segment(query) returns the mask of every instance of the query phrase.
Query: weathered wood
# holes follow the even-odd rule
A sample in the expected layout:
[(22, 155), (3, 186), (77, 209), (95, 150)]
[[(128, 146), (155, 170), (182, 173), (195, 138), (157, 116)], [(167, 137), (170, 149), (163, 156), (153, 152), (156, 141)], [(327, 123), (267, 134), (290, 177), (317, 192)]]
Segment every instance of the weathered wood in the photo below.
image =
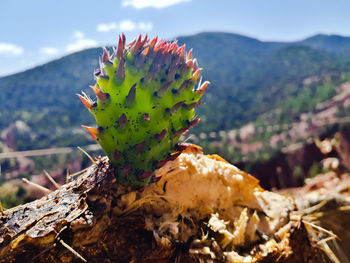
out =
[[(90, 262), (239, 262), (240, 258), (251, 258), (251, 262), (324, 262), (323, 252), (311, 242), (291, 199), (262, 190), (255, 179), (224, 162), (217, 156), (205, 156), (196, 149), (181, 155), (176, 161), (170, 162), (158, 172), (164, 176), (157, 184), (150, 185), (142, 192), (129, 190), (117, 183), (111, 168), (105, 158), (96, 166), (92, 166), (75, 180), (63, 186), (39, 200), (9, 210), (0, 217), (0, 262)], [(230, 195), (218, 197), (216, 204), (210, 203), (210, 188), (227, 189)], [(207, 193), (197, 192), (196, 188), (205, 187), (206, 180), (210, 182), (212, 174), (219, 174), (212, 185), (207, 185)], [(188, 202), (175, 198), (181, 189), (185, 198), (199, 197), (193, 202)], [(230, 213), (225, 208), (230, 201), (235, 206)], [(203, 179), (193, 177), (199, 170), (203, 171)], [(277, 229), (273, 233), (262, 229)], [(277, 211), (276, 219), (270, 217)], [(228, 239), (234, 235), (237, 239)]]

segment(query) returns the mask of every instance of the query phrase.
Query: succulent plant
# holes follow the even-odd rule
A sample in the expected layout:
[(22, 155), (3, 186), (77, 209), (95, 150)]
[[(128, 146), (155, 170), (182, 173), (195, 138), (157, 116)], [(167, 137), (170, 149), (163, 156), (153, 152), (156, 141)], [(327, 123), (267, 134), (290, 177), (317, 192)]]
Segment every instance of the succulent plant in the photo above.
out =
[(93, 101), (84, 93), (78, 95), (86, 108), (94, 115), (97, 123), (97, 128), (83, 126), (102, 147), (114, 168), (118, 182), (134, 189), (141, 188), (147, 184), (156, 180), (153, 174), (155, 170), (163, 165), (168, 161), (176, 158), (184, 147), (178, 145), (179, 137), (200, 121), (195, 116), (194, 108), (201, 104), (200, 100), (209, 82), (205, 82), (196, 86), (201, 71), (192, 55), (192, 49), (185, 55), (185, 45), (179, 47), (176, 41), (169, 43), (156, 37), (152, 40), (140, 37), (127, 45), (124, 33), (119, 38), (118, 47), (111, 52), (104, 47), (99, 69), (95, 70), (96, 85), (91, 87), (96, 95), (98, 101)]

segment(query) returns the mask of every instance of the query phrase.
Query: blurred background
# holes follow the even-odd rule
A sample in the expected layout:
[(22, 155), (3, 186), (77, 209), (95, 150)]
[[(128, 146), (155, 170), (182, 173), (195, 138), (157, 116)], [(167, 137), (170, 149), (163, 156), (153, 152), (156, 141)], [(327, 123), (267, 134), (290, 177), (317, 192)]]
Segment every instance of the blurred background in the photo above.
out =
[(186, 43), (187, 50), (193, 47), (193, 53), (203, 71), (203, 78), (211, 82), (204, 99), (205, 103), (197, 111), (201, 119), (200, 124), (182, 139), (202, 146), (205, 153), (217, 153), (240, 168), (254, 175), (265, 189), (278, 189), (302, 186), (306, 179), (333, 171), (338, 177), (350, 170), (350, 38), (349, 1), (297, 0), (241, 0), (104, 0), (100, 1), (82, 0), (20, 0), (16, 1), (0, 0), (0, 199), (5, 209), (40, 197), (44, 193), (23, 182), (22, 177), (49, 188), (55, 189), (44, 174), (45, 169), (60, 183), (65, 183), (67, 173), (73, 174), (92, 164), (76, 147), (80, 146), (95, 157), (103, 154), (80, 125), (94, 125), (94, 121), (75, 94), (89, 90), (89, 86), (94, 84), (93, 72), (98, 66), (98, 59), (102, 52), (101, 46), (116, 46), (119, 33), (124, 32), (129, 43), (141, 33), (170, 40), (178, 39), (179, 44)]

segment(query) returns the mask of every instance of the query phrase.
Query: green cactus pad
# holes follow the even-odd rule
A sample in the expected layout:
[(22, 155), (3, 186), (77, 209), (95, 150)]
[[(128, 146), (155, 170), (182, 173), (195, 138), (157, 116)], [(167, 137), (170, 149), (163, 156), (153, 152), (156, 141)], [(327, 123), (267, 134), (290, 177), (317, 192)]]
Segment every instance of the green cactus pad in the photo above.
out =
[(97, 102), (92, 101), (85, 93), (79, 96), (83, 103), (95, 117), (97, 124), (97, 128), (83, 126), (102, 147), (114, 168), (118, 183), (138, 189), (155, 180), (153, 172), (167, 161), (176, 158), (181, 151), (177, 144), (181, 135), (198, 123), (199, 119), (195, 118), (194, 108), (201, 104), (200, 100), (209, 82), (205, 82), (195, 88), (201, 69), (197, 69), (196, 60), (192, 58), (192, 51), (185, 55), (185, 46), (178, 47), (177, 42), (168, 43), (164, 40), (158, 41), (156, 37), (150, 42), (146, 36), (143, 40), (141, 36), (130, 44), (125, 45), (125, 36), (121, 35), (119, 39), (118, 48), (111, 53), (104, 48), (100, 67), (95, 73), (96, 85), (92, 87), (97, 97)]

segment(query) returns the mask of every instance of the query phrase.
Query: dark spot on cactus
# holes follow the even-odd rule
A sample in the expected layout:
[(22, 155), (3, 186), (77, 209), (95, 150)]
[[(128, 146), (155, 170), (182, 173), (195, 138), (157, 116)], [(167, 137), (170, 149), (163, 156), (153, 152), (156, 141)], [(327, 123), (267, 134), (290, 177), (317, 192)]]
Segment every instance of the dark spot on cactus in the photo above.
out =
[(177, 94), (179, 92), (175, 89), (170, 90), (172, 91), (172, 94)]
[(99, 133), (103, 132), (104, 130), (104, 128), (100, 126), (98, 128)]
[(162, 83), (164, 83), (166, 80), (166, 78), (161, 78), (160, 81)]
[(169, 118), (171, 114), (170, 113), (171, 109), (170, 111), (170, 108), (165, 108), (164, 113), (164, 117), (165, 119)]
[(109, 60), (105, 62), (103, 62), (107, 65), (113, 66), (113, 62)]
[(144, 82), (144, 78), (141, 78), (140, 81), (142, 84)]
[(165, 181), (164, 185), (163, 183), (163, 192), (166, 193), (166, 186), (168, 181)]
[(100, 69), (97, 69), (96, 71), (95, 69), (94, 76), (97, 77), (101, 74), (101, 70)]
[(107, 75), (100, 75), (99, 77), (102, 79), (109, 80), (109, 76)]
[(146, 144), (146, 140), (144, 140), (144, 141), (135, 145), (135, 149), (137, 153), (141, 153), (143, 151)]
[(181, 75), (177, 73), (175, 75), (175, 79), (179, 79)]
[(94, 102), (92, 105), (93, 108), (97, 107), (97, 102)]

